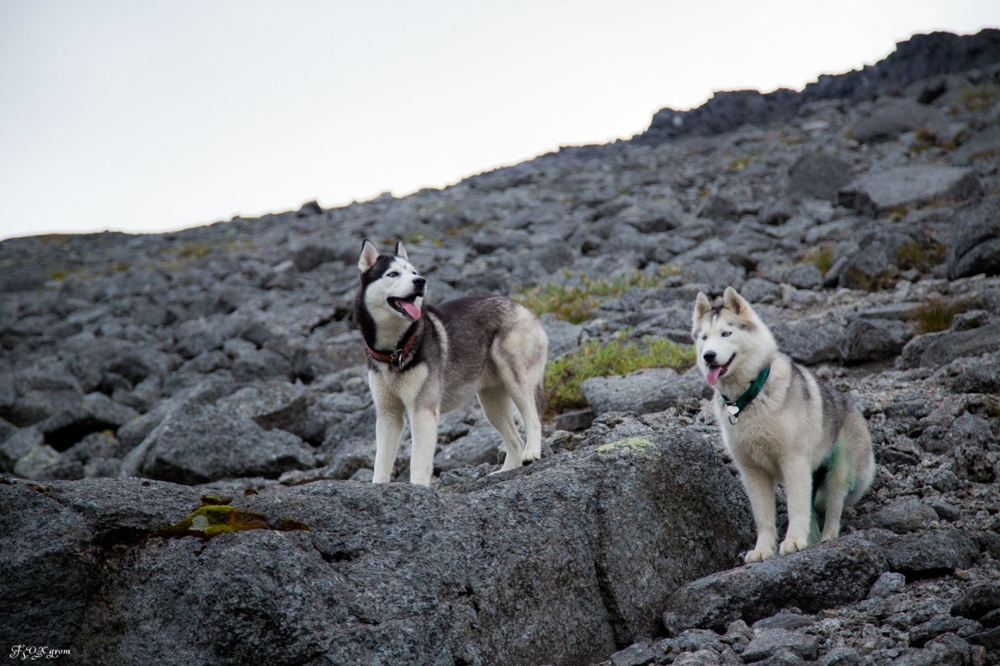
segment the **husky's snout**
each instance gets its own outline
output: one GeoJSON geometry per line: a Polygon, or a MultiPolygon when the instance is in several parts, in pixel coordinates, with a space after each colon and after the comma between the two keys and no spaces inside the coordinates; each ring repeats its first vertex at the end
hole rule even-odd
{"type": "Polygon", "coordinates": [[[426,279],[420,276],[415,276],[412,281],[414,288],[414,294],[420,296],[424,295],[426,287],[426,279]]]}
{"type": "Polygon", "coordinates": [[[714,364],[717,357],[717,353],[713,351],[707,351],[703,354],[703,358],[706,363],[710,365],[714,364]]]}

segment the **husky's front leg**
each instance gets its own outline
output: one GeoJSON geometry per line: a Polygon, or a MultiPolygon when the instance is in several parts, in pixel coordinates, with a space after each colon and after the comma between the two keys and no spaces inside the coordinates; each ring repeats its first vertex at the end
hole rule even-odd
{"type": "Polygon", "coordinates": [[[775,553],[775,543],[777,538],[774,481],[768,473],[760,469],[751,466],[740,468],[741,476],[750,501],[757,532],[757,539],[754,549],[746,553],[744,560],[748,563],[759,562],[772,558],[775,553]]]}
{"type": "Polygon", "coordinates": [[[439,411],[428,408],[417,408],[410,414],[412,438],[412,443],[410,465],[410,482],[429,487],[433,468],[433,462],[437,441],[439,411]]]}
{"type": "Polygon", "coordinates": [[[376,434],[376,451],[373,483],[386,483],[390,480],[395,463],[400,439],[404,423],[403,411],[401,406],[395,410],[384,406],[377,407],[376,434]]]}
{"type": "Polygon", "coordinates": [[[785,539],[780,545],[779,552],[782,556],[803,550],[810,544],[810,535],[813,519],[811,496],[812,492],[812,473],[807,458],[789,460],[782,468],[782,473],[786,492],[789,524],[785,539]]]}

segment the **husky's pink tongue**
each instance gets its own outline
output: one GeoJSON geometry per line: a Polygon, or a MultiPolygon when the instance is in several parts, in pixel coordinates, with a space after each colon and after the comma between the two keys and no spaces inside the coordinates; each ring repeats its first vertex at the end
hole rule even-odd
{"type": "Polygon", "coordinates": [[[716,384],[722,371],[723,367],[721,366],[713,366],[715,367],[710,367],[706,376],[706,380],[712,387],[716,384]]]}
{"type": "Polygon", "coordinates": [[[405,301],[399,301],[399,304],[410,318],[416,321],[421,317],[421,310],[418,306],[411,302],[405,301]]]}

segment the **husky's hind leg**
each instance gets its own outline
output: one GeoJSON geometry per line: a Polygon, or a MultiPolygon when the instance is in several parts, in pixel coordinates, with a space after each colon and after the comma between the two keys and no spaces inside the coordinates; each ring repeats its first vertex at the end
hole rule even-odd
{"type": "Polygon", "coordinates": [[[541,457],[541,424],[535,395],[519,390],[512,393],[512,398],[520,413],[524,424],[526,443],[522,455],[522,462],[531,462],[541,457]]]}
{"type": "Polygon", "coordinates": [[[488,421],[498,431],[506,446],[506,458],[501,471],[507,471],[521,466],[524,444],[517,429],[513,416],[513,404],[509,395],[503,387],[482,388],[478,393],[479,400],[488,421]]]}

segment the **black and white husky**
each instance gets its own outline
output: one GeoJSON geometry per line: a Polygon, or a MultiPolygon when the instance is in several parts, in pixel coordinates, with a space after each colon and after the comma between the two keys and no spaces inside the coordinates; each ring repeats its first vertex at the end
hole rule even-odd
{"type": "Polygon", "coordinates": [[[775,483],[782,480],[786,490],[789,521],[787,534],[778,551],[783,555],[801,550],[814,542],[839,536],[842,508],[854,504],[874,481],[875,465],[868,426],[858,409],[846,397],[819,380],[779,350],[773,336],[745,299],[731,287],[725,289],[722,305],[714,306],[703,292],[697,295],[693,316],[693,332],[699,369],[717,393],[714,405],[725,443],[739,470],[751,504],[758,534],[755,547],[744,556],[747,563],[774,557],[776,540],[775,483]],[[813,507],[825,517],[820,535],[813,507]]]}
{"type": "Polygon", "coordinates": [[[410,482],[430,486],[440,413],[455,409],[477,395],[485,415],[506,443],[506,459],[501,471],[513,469],[541,457],[540,411],[544,400],[543,382],[548,340],[539,320],[523,306],[502,296],[458,298],[435,307],[425,304],[426,282],[411,265],[402,243],[397,241],[393,255],[381,255],[369,240],[364,241],[359,261],[360,289],[355,301],[355,317],[367,347],[369,383],[377,413],[374,483],[389,482],[394,465],[406,413],[412,433],[410,482]],[[514,405],[521,414],[528,444],[520,438],[513,416],[514,405]]]}

